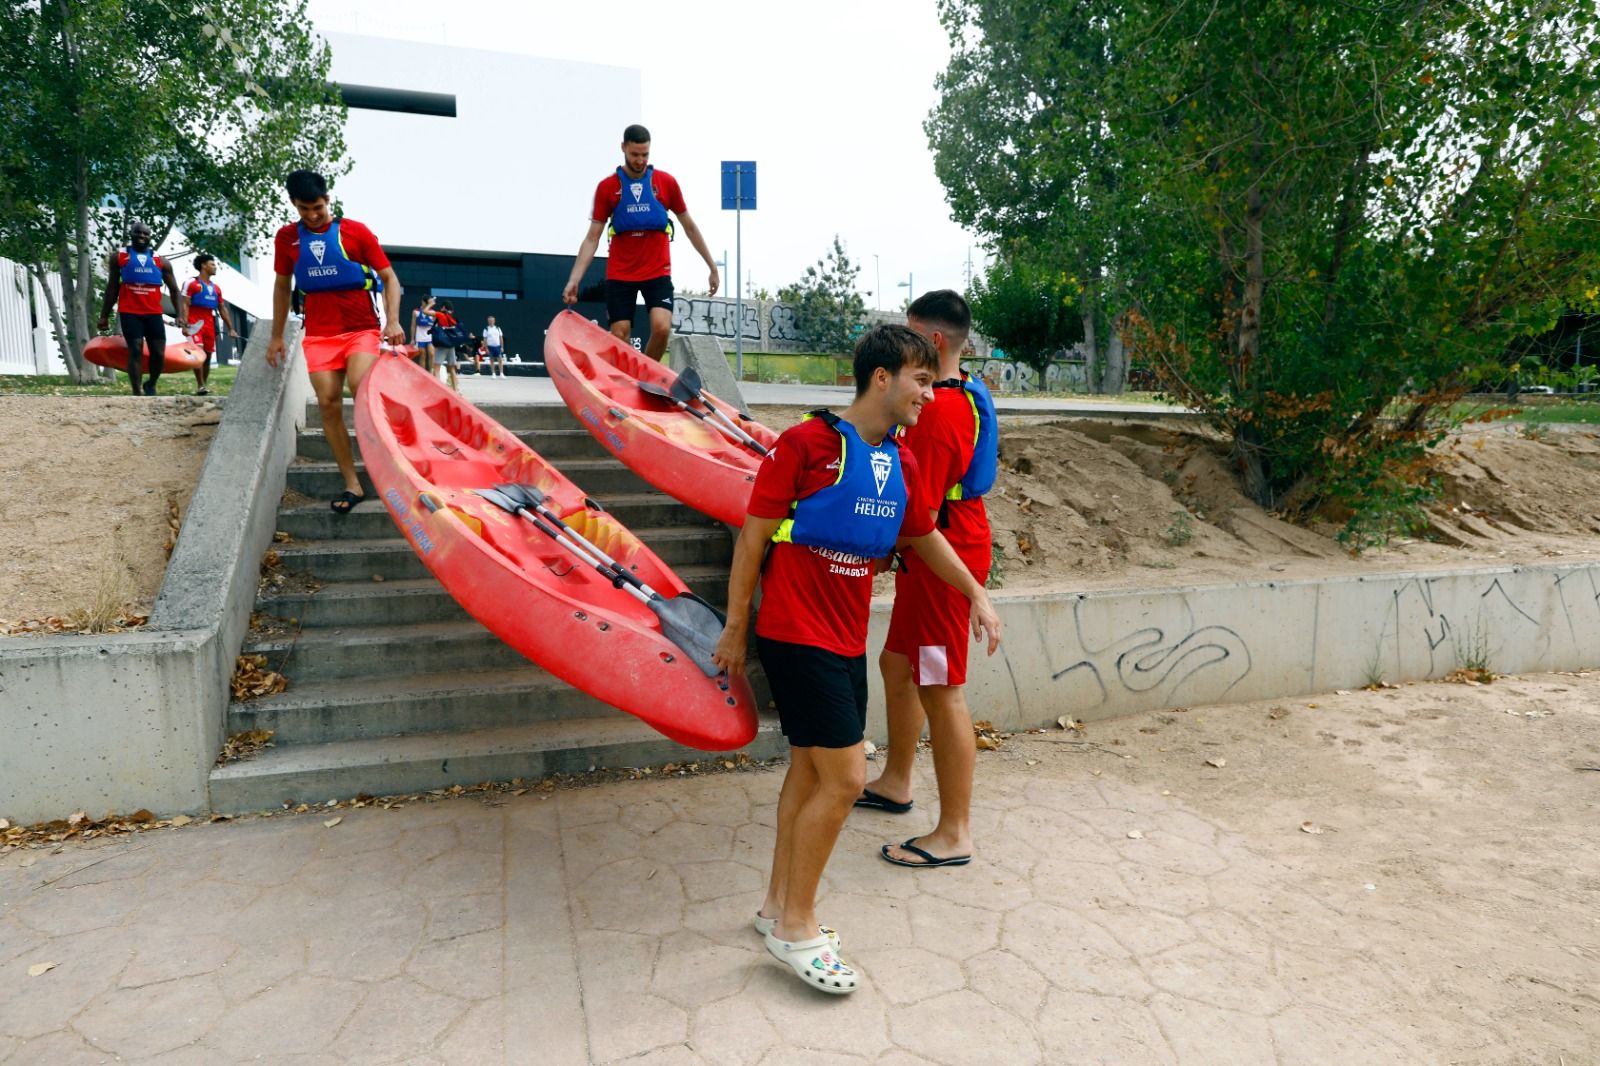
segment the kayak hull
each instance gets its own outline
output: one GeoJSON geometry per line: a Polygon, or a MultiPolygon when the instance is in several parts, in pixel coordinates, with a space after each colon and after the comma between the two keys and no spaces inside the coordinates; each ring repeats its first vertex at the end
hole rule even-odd
{"type": "MultiPolygon", "coordinates": [[[[128,350],[125,338],[118,336],[104,336],[91,339],[85,346],[84,357],[87,361],[103,367],[126,372],[128,364],[128,350]]],[[[210,357],[194,342],[168,343],[164,353],[163,373],[185,370],[194,370],[204,365],[210,357]]],[[[148,345],[141,356],[141,369],[148,375],[148,345]]]]}
{"type": "MultiPolygon", "coordinates": [[[[597,441],[648,483],[706,515],[732,526],[742,526],[761,457],[746,446],[737,444],[711,424],[696,418],[668,401],[640,390],[639,381],[648,381],[669,390],[678,378],[669,367],[646,357],[573,311],[562,311],[546,333],[545,360],[547,371],[567,406],[597,441]]],[[[733,405],[718,401],[712,400],[763,447],[771,448],[778,435],[758,422],[739,418],[733,405]]]]}
{"type": "Polygon", "coordinates": [[[355,407],[356,434],[363,460],[380,499],[418,556],[464,609],[504,642],[560,679],[643,721],[674,741],[703,750],[727,751],[748,744],[758,731],[755,699],[746,678],[708,677],[664,634],[655,613],[526,520],[504,511],[469,491],[508,482],[532,484],[546,494],[548,508],[667,599],[689,593],[686,584],[642,542],[519,439],[407,359],[382,356],[363,381],[355,407]]]}

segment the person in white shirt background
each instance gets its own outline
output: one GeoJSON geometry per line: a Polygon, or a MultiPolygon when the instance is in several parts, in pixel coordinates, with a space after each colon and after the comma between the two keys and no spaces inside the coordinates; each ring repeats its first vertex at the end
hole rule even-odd
{"type": "Polygon", "coordinates": [[[489,316],[483,332],[483,340],[487,348],[490,362],[492,376],[504,377],[504,341],[503,332],[496,324],[495,317],[489,316]]]}

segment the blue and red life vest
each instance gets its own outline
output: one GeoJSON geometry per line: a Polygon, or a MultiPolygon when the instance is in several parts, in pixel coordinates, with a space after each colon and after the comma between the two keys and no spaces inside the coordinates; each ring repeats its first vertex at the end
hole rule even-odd
{"type": "Polygon", "coordinates": [[[197,278],[199,288],[189,296],[189,306],[209,310],[216,310],[219,305],[219,293],[217,287],[213,284],[197,278]]]}
{"type": "Polygon", "coordinates": [[[637,179],[630,178],[620,165],[616,171],[620,188],[619,202],[613,211],[610,229],[611,237],[627,232],[650,231],[673,232],[668,210],[656,196],[653,179],[653,166],[647,166],[643,176],[637,179]]]}
{"type": "Polygon", "coordinates": [[[997,414],[992,396],[983,381],[962,371],[960,377],[933,383],[935,388],[959,388],[965,392],[973,413],[974,423],[974,450],[972,458],[960,481],[947,492],[945,499],[949,501],[972,500],[983,496],[992,488],[997,477],[998,461],[998,437],[997,414]]]}
{"type": "Polygon", "coordinates": [[[383,281],[371,268],[350,259],[344,251],[339,233],[340,221],[336,218],[324,233],[314,233],[302,222],[298,224],[299,251],[296,259],[294,273],[295,287],[304,293],[357,290],[383,291],[383,281]]]}
{"type": "Polygon", "coordinates": [[[795,502],[791,517],[782,521],[771,540],[826,549],[866,559],[880,558],[891,553],[898,539],[908,504],[908,493],[901,467],[898,444],[889,436],[879,445],[868,445],[850,423],[827,411],[816,411],[806,417],[821,417],[841,435],[839,474],[834,482],[795,502]]]}
{"type": "Polygon", "coordinates": [[[139,252],[130,246],[123,250],[120,267],[120,281],[125,284],[158,287],[162,285],[163,281],[160,258],[151,251],[139,252]]]}

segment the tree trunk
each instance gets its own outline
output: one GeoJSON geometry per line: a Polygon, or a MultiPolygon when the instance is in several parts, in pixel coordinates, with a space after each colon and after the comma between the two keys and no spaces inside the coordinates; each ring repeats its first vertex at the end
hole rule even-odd
{"type": "Polygon", "coordinates": [[[1098,380],[1098,353],[1095,323],[1095,308],[1092,300],[1082,316],[1084,334],[1086,390],[1092,393],[1100,391],[1098,380]]]}
{"type": "Polygon", "coordinates": [[[1109,394],[1121,394],[1126,387],[1127,377],[1127,352],[1124,337],[1126,325],[1125,313],[1120,313],[1111,320],[1102,385],[1102,391],[1109,394]]]}

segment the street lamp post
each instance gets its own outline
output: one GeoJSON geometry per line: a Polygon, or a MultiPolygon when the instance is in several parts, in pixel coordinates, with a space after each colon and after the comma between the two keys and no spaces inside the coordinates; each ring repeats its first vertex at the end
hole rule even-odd
{"type": "Polygon", "coordinates": [[[878,254],[874,252],[873,256],[875,264],[875,309],[881,312],[881,271],[878,254]]]}
{"type": "Polygon", "coordinates": [[[908,273],[908,279],[904,282],[897,283],[897,288],[903,287],[908,289],[907,298],[907,306],[915,298],[914,281],[914,273],[908,273]]]}

